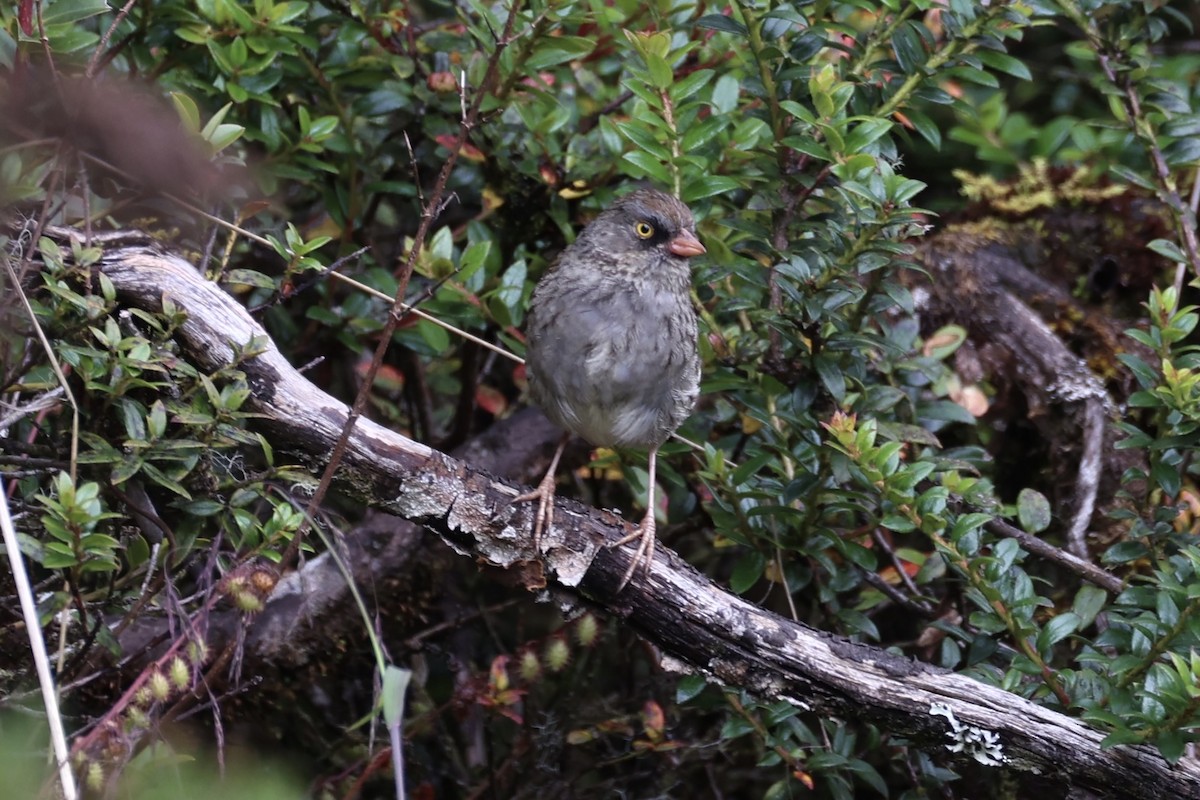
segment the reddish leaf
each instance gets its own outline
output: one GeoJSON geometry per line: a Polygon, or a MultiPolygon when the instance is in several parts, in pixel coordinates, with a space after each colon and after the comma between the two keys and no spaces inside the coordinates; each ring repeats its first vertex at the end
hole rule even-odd
{"type": "MultiPolygon", "coordinates": [[[[385,364],[377,370],[373,387],[378,390],[394,394],[402,390],[405,382],[403,373],[395,367],[385,364]]],[[[360,361],[356,368],[360,378],[364,376],[370,362],[364,359],[360,361]]]]}
{"type": "Polygon", "coordinates": [[[509,680],[507,670],[507,663],[510,657],[506,655],[500,655],[495,658],[491,665],[489,677],[489,684],[492,689],[501,692],[507,690],[509,686],[509,680]]]}
{"type": "MultiPolygon", "coordinates": [[[[481,162],[486,160],[484,155],[478,148],[471,144],[464,142],[459,151],[459,156],[469,161],[481,162]]],[[[443,134],[435,137],[436,142],[449,150],[453,150],[457,142],[457,136],[449,134],[443,134]]]]}
{"type": "Polygon", "coordinates": [[[23,34],[27,36],[32,36],[34,32],[33,25],[33,18],[34,0],[21,0],[19,7],[18,14],[19,25],[23,34]]]}
{"type": "Polygon", "coordinates": [[[483,385],[479,385],[476,390],[475,400],[479,407],[491,414],[497,416],[504,412],[508,405],[507,398],[499,391],[491,386],[483,385]]]}
{"type": "Polygon", "coordinates": [[[652,700],[647,700],[643,707],[641,716],[643,728],[647,736],[651,741],[658,742],[663,738],[665,729],[665,715],[660,705],[652,700]]]}

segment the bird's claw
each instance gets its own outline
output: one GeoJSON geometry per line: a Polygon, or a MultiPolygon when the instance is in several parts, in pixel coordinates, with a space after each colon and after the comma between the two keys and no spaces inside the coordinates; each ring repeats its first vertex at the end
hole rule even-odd
{"type": "Polygon", "coordinates": [[[554,513],[555,482],[553,473],[548,473],[534,490],[517,496],[510,501],[510,505],[533,500],[538,500],[538,507],[534,517],[532,529],[532,537],[533,549],[536,554],[541,552],[540,546],[542,533],[551,530],[553,522],[554,513]]]}
{"type": "Polygon", "coordinates": [[[634,531],[619,540],[608,545],[610,549],[622,546],[635,540],[639,542],[631,561],[617,588],[618,594],[626,587],[639,566],[643,568],[646,574],[650,574],[654,556],[656,536],[656,524],[652,509],[634,531]]]}

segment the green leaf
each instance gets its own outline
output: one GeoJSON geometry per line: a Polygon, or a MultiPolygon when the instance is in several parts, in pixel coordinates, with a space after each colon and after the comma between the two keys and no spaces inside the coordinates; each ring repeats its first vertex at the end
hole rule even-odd
{"type": "Polygon", "coordinates": [[[1163,155],[1168,165],[1174,167],[1195,165],[1200,163],[1200,137],[1190,137],[1175,141],[1163,149],[1163,155]]]}
{"type": "Polygon", "coordinates": [[[928,116],[911,108],[905,108],[902,112],[915,130],[936,150],[940,150],[942,141],[940,129],[928,116]]]}
{"type": "Polygon", "coordinates": [[[181,92],[170,92],[170,98],[173,105],[187,130],[194,132],[200,132],[200,116],[198,106],[189,96],[181,92]]]}
{"type": "Polygon", "coordinates": [[[832,161],[832,156],[828,149],[822,144],[813,139],[799,136],[789,136],[780,141],[783,146],[791,148],[799,152],[812,157],[821,161],[832,161]]]}
{"type": "Polygon", "coordinates": [[[986,65],[1017,78],[1024,80],[1032,80],[1032,76],[1025,64],[1011,55],[991,50],[979,49],[972,53],[986,65]]]}
{"type": "Polygon", "coordinates": [[[435,354],[448,351],[451,345],[449,332],[443,327],[426,320],[420,320],[415,326],[421,337],[435,354]]]}
{"type": "Polygon", "coordinates": [[[1084,628],[1091,624],[1107,602],[1107,593],[1102,589],[1092,584],[1084,583],[1077,592],[1073,602],[1072,609],[1079,619],[1079,629],[1084,628]]]}
{"type": "Polygon", "coordinates": [[[450,262],[453,254],[453,229],[449,226],[443,226],[436,231],[431,238],[427,252],[435,261],[446,262],[450,262]]]}
{"type": "Polygon", "coordinates": [[[1171,241],[1159,238],[1151,241],[1147,246],[1148,249],[1176,263],[1186,263],[1187,259],[1178,245],[1171,241]]]}
{"type": "Polygon", "coordinates": [[[1104,563],[1117,564],[1126,563],[1138,560],[1148,555],[1148,550],[1145,544],[1139,541],[1125,541],[1118,543],[1105,552],[1103,559],[1104,563]]]}
{"type": "Polygon", "coordinates": [[[473,242],[465,250],[461,256],[457,278],[463,285],[468,284],[471,278],[480,268],[484,266],[491,251],[492,242],[488,240],[473,242]]]}
{"type": "Polygon", "coordinates": [[[724,114],[714,114],[697,124],[689,127],[684,133],[680,143],[681,150],[686,153],[693,154],[727,128],[730,123],[730,117],[724,114]]]}
{"type": "Polygon", "coordinates": [[[895,423],[884,420],[880,420],[877,424],[880,437],[892,441],[906,442],[941,448],[941,444],[935,434],[920,426],[901,423],[895,423]]]}
{"type": "Polygon", "coordinates": [[[739,558],[730,577],[730,589],[737,594],[741,594],[753,587],[761,577],[765,568],[766,560],[764,555],[757,551],[749,551],[739,558]]]}
{"type": "Polygon", "coordinates": [[[1039,650],[1044,652],[1055,644],[1069,636],[1079,629],[1080,623],[1079,617],[1072,612],[1065,612],[1054,617],[1047,623],[1038,637],[1039,650]]]}
{"type": "Polygon", "coordinates": [[[1165,92],[1156,92],[1146,95],[1143,102],[1147,106],[1156,108],[1168,114],[1190,114],[1191,109],[1186,99],[1171,91],[1165,92]]]}
{"type": "Polygon", "coordinates": [[[676,703],[681,704],[690,701],[699,695],[707,686],[707,679],[702,675],[688,675],[682,678],[677,685],[676,690],[676,703]]]}
{"type": "Polygon", "coordinates": [[[187,491],[180,483],[169,476],[163,471],[150,462],[146,461],[141,464],[141,472],[147,477],[155,483],[188,500],[193,499],[187,491]]]}
{"type": "Polygon", "coordinates": [[[714,111],[720,114],[727,114],[733,112],[737,106],[740,90],[740,85],[737,78],[733,74],[725,73],[718,79],[713,89],[711,101],[714,111]]]}
{"type": "Polygon", "coordinates": [[[79,562],[70,546],[55,542],[47,542],[43,544],[41,563],[46,569],[63,569],[73,567],[79,562]]]}
{"type": "Polygon", "coordinates": [[[658,90],[667,90],[674,82],[674,72],[672,67],[665,58],[651,54],[644,56],[647,66],[652,85],[658,90]]]}
{"type": "Polygon", "coordinates": [[[1039,533],[1048,527],[1052,519],[1050,504],[1045,496],[1033,489],[1025,488],[1020,491],[1017,501],[1018,518],[1022,528],[1029,533],[1039,533]]]}
{"type": "Polygon", "coordinates": [[[262,272],[250,269],[237,268],[229,270],[223,277],[222,284],[226,286],[248,286],[261,289],[272,290],[276,288],[275,280],[262,272]]]}
{"type": "Polygon", "coordinates": [[[803,105],[795,101],[789,100],[785,100],[780,102],[780,107],[794,117],[808,125],[815,126],[818,121],[813,112],[803,105]]]}
{"type": "Polygon", "coordinates": [[[956,78],[989,88],[999,88],[999,82],[993,75],[975,67],[963,65],[944,72],[945,78],[956,78]]]}
{"type": "Polygon", "coordinates": [[[623,159],[636,167],[664,186],[672,183],[668,170],[660,161],[645,151],[634,150],[624,154],[623,159]]]}
{"type": "Polygon", "coordinates": [[[885,135],[892,128],[893,123],[887,120],[875,118],[877,119],[868,119],[858,124],[845,138],[845,144],[847,152],[858,153],[869,145],[885,135]]]}
{"type": "Polygon", "coordinates": [[[124,423],[124,427],[127,439],[137,441],[144,441],[146,437],[145,418],[146,413],[141,404],[127,398],[121,398],[117,403],[124,423]]]}
{"type": "Polygon", "coordinates": [[[135,569],[145,563],[149,558],[151,550],[149,545],[142,535],[134,535],[127,538],[125,552],[125,557],[131,567],[135,569]]]}
{"type": "Polygon", "coordinates": [[[748,32],[743,24],[729,17],[718,14],[710,14],[702,17],[695,22],[696,27],[705,28],[732,33],[742,36],[747,36],[748,32]]]}
{"type": "Polygon", "coordinates": [[[1168,120],[1163,126],[1162,131],[1164,135],[1175,137],[1191,137],[1200,136],[1200,114],[1189,114],[1191,113],[1168,120]]]}
{"type": "Polygon", "coordinates": [[[859,611],[848,608],[843,608],[838,611],[836,615],[838,619],[846,628],[848,634],[864,636],[874,641],[878,641],[880,636],[877,626],[868,616],[859,611]]]}
{"type": "Polygon", "coordinates": [[[895,30],[892,40],[892,48],[898,62],[905,73],[916,73],[925,60],[925,51],[922,38],[917,31],[917,23],[910,20],[905,22],[895,30]]]}
{"type": "Polygon", "coordinates": [[[967,338],[967,331],[960,326],[951,324],[944,326],[933,333],[926,341],[925,345],[928,350],[929,357],[939,360],[945,360],[959,348],[967,338]]]}
{"type": "Polygon", "coordinates": [[[675,103],[679,104],[709,83],[716,72],[710,69],[700,69],[678,80],[670,89],[670,96],[675,103]]]}
{"type": "Polygon", "coordinates": [[[1140,173],[1119,164],[1115,164],[1110,167],[1112,172],[1125,181],[1131,184],[1153,192],[1155,188],[1151,180],[1140,173]]]}
{"type": "Polygon", "coordinates": [[[55,0],[55,2],[46,3],[42,12],[42,22],[47,26],[72,23],[110,12],[110,8],[104,0],[55,0]]]}
{"type": "Polygon", "coordinates": [[[592,53],[596,46],[596,41],[590,37],[567,36],[547,36],[539,39],[533,53],[526,62],[525,66],[531,70],[542,70],[552,66],[579,59],[592,53]]]}
{"type": "Polygon", "coordinates": [[[936,400],[938,401],[924,402],[920,403],[917,410],[920,417],[929,420],[937,420],[949,422],[960,422],[965,424],[974,425],[976,421],[971,413],[958,404],[948,400],[936,400]]]}
{"type": "Polygon", "coordinates": [[[846,385],[844,373],[836,360],[821,353],[813,361],[814,365],[822,383],[835,401],[840,404],[845,397],[846,385]]]}
{"type": "Polygon", "coordinates": [[[520,259],[508,267],[501,276],[500,284],[495,293],[495,297],[505,308],[509,317],[513,324],[517,324],[523,317],[522,302],[527,274],[527,265],[524,259],[520,259]]]}
{"type": "Polygon", "coordinates": [[[653,132],[645,123],[639,120],[618,123],[619,130],[633,143],[641,150],[661,161],[667,161],[670,157],[670,152],[667,147],[658,141],[653,132]]]}
{"type": "Polygon", "coordinates": [[[1167,762],[1172,765],[1176,764],[1183,756],[1186,750],[1187,740],[1182,731],[1172,730],[1161,734],[1154,740],[1154,744],[1167,762]]]}
{"type": "Polygon", "coordinates": [[[884,516],[880,521],[880,525],[892,531],[899,533],[907,533],[916,530],[915,524],[906,517],[895,514],[884,516]]]}
{"type": "Polygon", "coordinates": [[[685,184],[681,192],[681,199],[686,203],[691,203],[698,200],[740,189],[740,184],[734,179],[726,176],[714,175],[700,175],[685,184]]]}
{"type": "Polygon", "coordinates": [[[738,486],[745,483],[765,465],[770,462],[776,457],[774,453],[765,450],[741,462],[728,478],[732,486],[738,486]]]}

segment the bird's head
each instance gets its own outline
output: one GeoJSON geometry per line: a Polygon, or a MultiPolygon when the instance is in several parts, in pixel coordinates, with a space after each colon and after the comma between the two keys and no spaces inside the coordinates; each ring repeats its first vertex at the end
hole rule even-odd
{"type": "Polygon", "coordinates": [[[620,259],[635,255],[644,257],[633,259],[638,262],[682,262],[691,257],[705,253],[706,249],[696,236],[693,216],[687,206],[673,196],[654,189],[640,189],[620,198],[588,225],[580,238],[590,240],[589,244],[620,259]]]}

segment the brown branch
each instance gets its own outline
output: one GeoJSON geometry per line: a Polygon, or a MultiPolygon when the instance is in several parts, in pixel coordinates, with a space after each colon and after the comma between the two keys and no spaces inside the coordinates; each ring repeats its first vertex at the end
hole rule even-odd
{"type": "Polygon", "coordinates": [[[1056,563],[1077,574],[1082,578],[1111,593],[1118,594],[1124,589],[1124,584],[1117,576],[1073,554],[1057,548],[1033,535],[1012,526],[1000,520],[994,520],[984,525],[993,534],[1014,539],[1028,552],[1056,563]]]}
{"type": "Polygon", "coordinates": [[[101,64],[100,57],[107,47],[113,34],[129,13],[136,0],[127,0],[98,42],[89,61],[85,74],[88,79],[94,78],[101,64]]]}
{"type": "MultiPolygon", "coordinates": [[[[618,591],[631,552],[604,546],[626,532],[630,526],[609,513],[560,500],[555,529],[543,537],[544,559],[530,546],[528,508],[509,504],[518,488],[364,419],[352,430],[335,483],[340,490],[364,502],[426,526],[460,554],[500,567],[522,571],[527,586],[546,586],[565,603],[591,603],[620,618],[662,649],[664,667],[690,672],[773,699],[783,699],[820,714],[859,718],[934,749],[950,748],[968,734],[994,738],[994,745],[975,754],[976,760],[1019,771],[1034,771],[1062,786],[1085,787],[1104,797],[1150,798],[1200,796],[1200,765],[1186,760],[1170,767],[1151,747],[1099,747],[1104,734],[1076,720],[989,685],[788,621],[721,589],[665,548],[659,547],[648,574],[640,571],[622,593],[618,591]]],[[[309,384],[271,345],[264,331],[234,300],[201,278],[191,265],[148,241],[108,248],[100,266],[125,301],[154,312],[166,296],[189,313],[178,334],[187,354],[205,369],[216,370],[231,364],[238,349],[255,340],[261,353],[238,362],[252,390],[251,404],[276,449],[301,458],[314,472],[324,468],[350,414],[346,406],[309,384]]]]}

